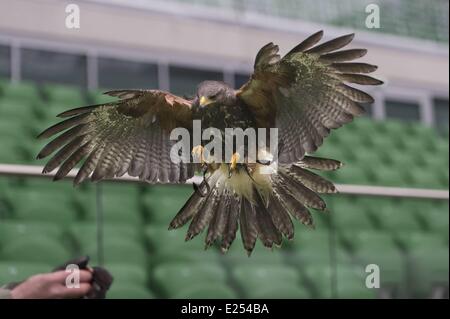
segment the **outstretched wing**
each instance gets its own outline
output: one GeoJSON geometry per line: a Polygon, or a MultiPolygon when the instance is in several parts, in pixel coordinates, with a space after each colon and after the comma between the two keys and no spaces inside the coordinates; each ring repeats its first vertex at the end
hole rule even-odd
{"type": "Polygon", "coordinates": [[[190,128],[192,124],[191,102],[167,92],[156,90],[119,90],[104,93],[120,99],[110,103],[82,107],[63,112],[57,116],[64,118],[69,118],[50,127],[40,134],[38,138],[47,138],[61,133],[44,147],[36,158],[44,158],[56,152],[43,168],[43,173],[50,172],[59,167],[54,180],[60,179],[68,174],[71,169],[84,160],[84,161],[73,183],[78,184],[90,176],[93,181],[121,176],[127,173],[132,176],[138,176],[142,180],[154,183],[174,183],[183,182],[193,176],[193,169],[190,164],[181,163],[176,164],[171,161],[170,154],[171,146],[176,142],[169,139],[171,129],[178,127],[190,128]]]}
{"type": "Polygon", "coordinates": [[[237,91],[237,95],[246,103],[255,117],[258,127],[277,127],[280,145],[279,163],[291,164],[301,160],[306,153],[313,153],[323,143],[323,139],[329,135],[330,131],[352,121],[353,117],[362,114],[365,110],[357,103],[373,103],[373,98],[365,92],[349,86],[345,83],[353,83],[363,85],[380,85],[381,81],[366,75],[376,70],[376,66],[364,63],[349,62],[366,55],[367,49],[352,49],[336,51],[350,43],[354,39],[354,34],[345,35],[316,46],[324,34],[321,31],[312,35],[294,48],[282,58],[278,54],[278,46],[270,43],[263,47],[257,54],[253,73],[250,80],[237,91]]]}

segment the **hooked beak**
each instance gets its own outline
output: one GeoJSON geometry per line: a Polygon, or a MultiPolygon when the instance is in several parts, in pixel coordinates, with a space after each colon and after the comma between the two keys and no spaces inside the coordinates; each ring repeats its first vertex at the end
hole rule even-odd
{"type": "Polygon", "coordinates": [[[214,101],[204,96],[201,96],[200,100],[199,101],[199,105],[202,107],[206,106],[214,102],[214,101]]]}

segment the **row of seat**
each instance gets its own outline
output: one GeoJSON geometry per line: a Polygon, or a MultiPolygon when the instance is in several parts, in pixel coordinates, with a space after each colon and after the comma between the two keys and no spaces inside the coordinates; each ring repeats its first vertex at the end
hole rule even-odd
{"type": "MultiPolygon", "coordinates": [[[[97,194],[99,194],[100,202],[105,221],[109,223],[136,225],[146,223],[167,226],[193,191],[191,186],[150,186],[133,184],[113,183],[102,183],[97,186],[87,184],[75,189],[69,181],[53,183],[47,179],[31,179],[21,182],[0,178],[0,217],[9,218],[25,221],[50,221],[54,223],[65,225],[78,221],[95,221],[96,217],[97,194]]],[[[313,211],[314,223],[317,228],[327,228],[331,220],[337,229],[344,231],[351,229],[369,230],[373,229],[387,231],[395,230],[400,231],[430,231],[444,235],[448,229],[448,202],[439,200],[424,200],[333,195],[326,197],[329,215],[313,211]]]]}
{"type": "MultiPolygon", "coordinates": [[[[105,227],[105,264],[115,277],[115,286],[118,291],[125,287],[135,292],[121,296],[134,297],[136,293],[146,297],[192,298],[199,297],[234,298],[239,296],[250,298],[302,298],[317,297],[327,298],[336,296],[345,297],[377,297],[379,292],[367,289],[365,282],[367,265],[374,264],[381,270],[381,287],[388,289],[395,287],[400,292],[410,291],[423,296],[435,285],[448,283],[448,246],[440,244],[429,236],[416,239],[405,256],[391,249],[391,240],[382,234],[364,232],[348,235],[349,244],[359,252],[352,257],[342,249],[338,249],[335,256],[330,255],[331,234],[324,232],[306,236],[299,235],[303,240],[287,251],[276,250],[270,251],[258,245],[252,257],[248,258],[242,250],[239,242],[235,243],[228,254],[222,256],[213,250],[206,253],[201,252],[198,242],[191,245],[182,243],[176,234],[178,241],[167,241],[168,236],[149,238],[155,240],[152,254],[147,256],[131,233],[122,229],[105,227]],[[332,272],[336,270],[337,292],[331,289],[332,272]],[[148,263],[142,259],[150,255],[148,263]],[[149,286],[154,294],[148,293],[149,286]]],[[[33,235],[14,236],[12,243],[6,238],[1,238],[2,243],[0,267],[0,282],[19,280],[33,272],[48,271],[54,266],[71,257],[59,242],[42,236],[44,228],[41,224],[41,229],[33,235]],[[47,268],[34,266],[45,264],[47,268]]],[[[94,232],[84,225],[78,227],[80,244],[87,247],[83,252],[93,256],[93,263],[97,265],[94,232]]],[[[8,229],[4,223],[1,234],[5,234],[8,229]]],[[[50,229],[45,229],[48,237],[52,236],[50,229]]],[[[154,234],[155,229],[146,231],[154,234]]],[[[20,231],[17,224],[15,231],[20,231]]]]}

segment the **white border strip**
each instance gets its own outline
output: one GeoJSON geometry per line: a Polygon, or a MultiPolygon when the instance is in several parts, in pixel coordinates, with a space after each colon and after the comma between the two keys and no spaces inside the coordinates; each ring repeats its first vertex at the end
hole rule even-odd
{"type": "MultiPolygon", "coordinates": [[[[390,187],[378,186],[359,185],[337,184],[336,186],[339,192],[345,194],[381,196],[394,197],[421,198],[436,199],[449,200],[449,190],[445,190],[413,188],[390,187]]],[[[0,164],[0,175],[32,177],[53,177],[54,173],[44,174],[41,173],[43,168],[42,166],[0,164]]],[[[139,182],[138,178],[127,175],[123,175],[125,176],[113,179],[113,181],[139,182]]],[[[74,168],[67,176],[69,178],[74,178],[79,170],[74,168]]],[[[200,182],[201,178],[197,176],[187,181],[187,183],[200,182]]]]}

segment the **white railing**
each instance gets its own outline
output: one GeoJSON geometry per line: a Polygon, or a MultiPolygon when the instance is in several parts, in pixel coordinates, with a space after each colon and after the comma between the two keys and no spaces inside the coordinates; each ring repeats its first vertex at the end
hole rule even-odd
{"type": "MultiPolygon", "coordinates": [[[[437,189],[410,188],[400,187],[392,187],[378,186],[362,185],[336,184],[338,191],[343,194],[364,195],[378,196],[395,197],[418,198],[438,199],[447,200],[449,199],[449,190],[437,189]]],[[[42,166],[41,166],[6,164],[0,164],[0,176],[2,175],[28,177],[39,177],[46,178],[53,177],[54,173],[42,174],[42,166]]],[[[138,178],[125,175],[122,177],[113,179],[116,181],[133,182],[139,182],[138,178]]],[[[74,178],[79,170],[74,169],[66,176],[69,178],[74,178]]],[[[198,182],[200,177],[194,177],[187,183],[198,182]]]]}

